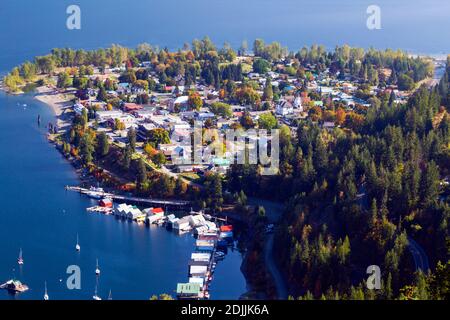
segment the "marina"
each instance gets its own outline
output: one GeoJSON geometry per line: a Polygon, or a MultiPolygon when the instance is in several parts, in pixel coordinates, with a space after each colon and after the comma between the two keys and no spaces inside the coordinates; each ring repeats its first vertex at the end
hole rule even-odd
{"type": "MultiPolygon", "coordinates": [[[[4,245],[0,246],[0,253],[3,258],[0,268],[0,277],[3,284],[8,279],[18,279],[31,289],[14,296],[7,290],[0,290],[0,299],[43,300],[45,292],[45,281],[50,300],[72,299],[92,300],[96,284],[95,265],[98,257],[101,271],[98,288],[98,296],[106,300],[111,288],[115,300],[147,300],[154,294],[168,293],[174,297],[176,284],[186,279],[186,269],[195,240],[192,233],[179,234],[167,230],[168,224],[163,224],[129,223],[127,219],[115,219],[115,215],[104,216],[102,212],[87,212],[86,208],[100,205],[99,200],[65,190],[65,185],[78,185],[80,181],[73,168],[46,140],[46,128],[38,125],[36,119],[40,113],[42,123],[48,123],[54,116],[48,107],[28,96],[8,96],[0,92],[0,102],[3,107],[3,115],[0,122],[6,133],[0,140],[0,144],[4,150],[9,150],[8,156],[0,159],[0,173],[3,179],[1,197],[2,205],[2,222],[0,226],[0,239],[4,245]],[[82,290],[70,290],[66,288],[67,266],[76,264],[82,269],[82,290]],[[10,238],[12,225],[21,226],[24,235],[19,238],[10,238]],[[18,102],[28,104],[27,110],[17,111],[16,106],[18,102]],[[18,266],[18,258],[21,247],[23,252],[24,265],[18,266]],[[27,195],[27,201],[17,201],[18,195],[27,195]]],[[[237,251],[228,255],[224,262],[223,269],[216,269],[215,288],[210,293],[212,299],[236,299],[246,291],[246,281],[239,268],[242,262],[242,255],[237,251]]],[[[188,216],[190,205],[183,206],[139,203],[124,201],[147,207],[162,208],[167,218],[174,213],[171,208],[188,216]]],[[[121,201],[115,200],[114,205],[121,201]]]]}
{"type": "Polygon", "coordinates": [[[88,189],[80,187],[72,186],[66,186],[65,189],[69,191],[73,191],[88,195],[90,197],[96,199],[108,198],[110,199],[124,201],[140,203],[152,204],[163,205],[169,205],[182,207],[185,206],[190,205],[190,201],[180,200],[167,200],[157,199],[143,198],[128,196],[114,194],[103,191],[103,189],[91,189],[93,188],[88,189]]]}
{"type": "MultiPolygon", "coordinates": [[[[177,284],[176,294],[178,299],[185,300],[202,300],[210,298],[209,286],[212,281],[217,264],[225,258],[228,245],[233,244],[233,226],[224,224],[229,219],[217,218],[203,213],[202,211],[198,212],[191,210],[188,215],[178,218],[172,214],[166,215],[165,209],[159,208],[146,208],[141,210],[137,206],[124,203],[115,203],[112,199],[116,199],[111,194],[107,194],[100,188],[92,188],[84,189],[81,193],[98,200],[98,205],[85,209],[89,212],[102,213],[106,215],[113,215],[119,218],[135,222],[141,224],[163,226],[179,235],[190,233],[196,237],[195,244],[195,248],[190,257],[188,264],[188,282],[177,284]],[[107,198],[96,197],[99,193],[107,197],[107,198]],[[96,193],[93,197],[91,193],[96,193]]],[[[92,299],[97,300],[101,300],[97,293],[97,289],[98,283],[96,283],[96,292],[92,299]]],[[[98,278],[100,271],[97,258],[97,265],[95,273],[98,278]]]]}

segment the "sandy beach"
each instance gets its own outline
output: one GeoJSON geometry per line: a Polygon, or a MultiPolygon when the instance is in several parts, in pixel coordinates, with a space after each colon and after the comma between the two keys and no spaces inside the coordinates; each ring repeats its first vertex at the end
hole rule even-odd
{"type": "Polygon", "coordinates": [[[71,100],[73,97],[71,94],[61,93],[57,90],[51,87],[47,86],[37,87],[36,90],[37,94],[36,94],[35,98],[40,101],[44,103],[50,107],[54,113],[57,119],[56,125],[60,129],[68,125],[67,118],[67,112],[71,112],[69,107],[72,105],[71,100]]]}

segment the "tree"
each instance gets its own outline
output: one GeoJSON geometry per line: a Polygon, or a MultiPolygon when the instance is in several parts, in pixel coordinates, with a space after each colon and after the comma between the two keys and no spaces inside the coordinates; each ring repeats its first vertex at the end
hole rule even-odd
{"type": "Polygon", "coordinates": [[[254,60],[253,65],[253,71],[257,73],[263,74],[267,73],[270,69],[271,65],[270,64],[267,60],[260,58],[258,58],[254,60]]]}
{"type": "Polygon", "coordinates": [[[439,194],[439,170],[437,166],[433,160],[428,163],[422,176],[421,186],[422,196],[422,202],[426,205],[436,202],[439,194]]]}
{"type": "Polygon", "coordinates": [[[165,129],[161,128],[157,128],[152,130],[147,134],[148,142],[152,143],[154,147],[158,147],[160,143],[161,144],[166,144],[170,143],[170,139],[169,134],[165,129]]]}
{"type": "Polygon", "coordinates": [[[97,96],[97,100],[102,101],[107,101],[108,97],[106,90],[102,84],[102,87],[101,85],[97,96]]]}
{"type": "Polygon", "coordinates": [[[134,128],[135,127],[130,127],[130,128],[127,133],[127,136],[128,144],[133,152],[135,152],[136,146],[136,132],[134,128]]]}
{"type": "Polygon", "coordinates": [[[128,144],[125,149],[125,150],[122,151],[121,164],[123,169],[127,171],[128,169],[129,171],[131,163],[132,157],[132,153],[133,153],[130,146],[128,144]]]}
{"type": "Polygon", "coordinates": [[[246,40],[243,40],[239,49],[239,55],[241,56],[245,56],[247,52],[248,48],[248,44],[246,40]]]}
{"type": "Polygon", "coordinates": [[[413,79],[407,75],[405,74],[403,74],[398,77],[398,87],[400,90],[404,90],[408,91],[414,89],[415,84],[413,79]]]}
{"type": "Polygon", "coordinates": [[[273,90],[271,82],[269,78],[267,78],[266,81],[263,93],[263,95],[262,99],[265,101],[272,101],[273,99],[273,90]]]}
{"type": "Polygon", "coordinates": [[[165,164],[166,162],[166,158],[163,152],[158,152],[152,156],[152,160],[156,165],[160,166],[165,164]]]}
{"type": "Polygon", "coordinates": [[[198,92],[194,92],[192,90],[189,94],[188,99],[188,104],[191,110],[200,110],[203,105],[203,101],[200,96],[198,92]]]}
{"type": "Polygon", "coordinates": [[[136,177],[138,188],[142,190],[142,186],[147,182],[147,170],[146,165],[143,159],[141,158],[139,158],[137,164],[137,173],[136,177]]]}
{"type": "Polygon", "coordinates": [[[72,80],[70,74],[67,72],[63,72],[58,75],[57,86],[59,88],[67,88],[71,86],[72,84],[72,80]]]}
{"type": "Polygon", "coordinates": [[[267,129],[267,130],[276,128],[278,125],[277,118],[276,120],[275,116],[270,112],[262,114],[259,116],[258,123],[259,127],[263,129],[267,129]]]}
{"type": "Polygon", "coordinates": [[[82,161],[84,165],[87,165],[91,163],[93,159],[93,155],[94,149],[93,140],[91,134],[88,132],[86,132],[81,139],[80,144],[80,156],[82,161]]]}
{"type": "Polygon", "coordinates": [[[211,112],[215,114],[215,115],[219,115],[225,118],[228,118],[232,116],[232,110],[230,105],[222,102],[213,102],[210,107],[211,112]]]}
{"type": "Polygon", "coordinates": [[[439,261],[436,266],[436,270],[432,274],[429,281],[430,290],[432,299],[445,300],[450,300],[450,261],[443,263],[439,261]]]}
{"type": "Polygon", "coordinates": [[[41,73],[49,74],[53,72],[55,68],[55,62],[51,55],[46,55],[48,56],[44,56],[36,57],[35,59],[35,63],[37,67],[37,70],[41,73]]]}
{"type": "Polygon", "coordinates": [[[108,136],[103,132],[102,132],[97,135],[97,146],[96,151],[97,157],[102,157],[106,156],[109,152],[110,145],[109,144],[108,136]]]}

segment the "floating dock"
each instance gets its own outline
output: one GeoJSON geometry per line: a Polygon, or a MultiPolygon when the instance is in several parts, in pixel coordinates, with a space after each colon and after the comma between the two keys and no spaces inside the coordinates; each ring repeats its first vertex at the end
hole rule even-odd
{"type": "MultiPolygon", "coordinates": [[[[178,206],[182,207],[185,206],[190,205],[191,201],[179,200],[168,200],[145,198],[133,197],[98,191],[94,192],[100,198],[107,198],[118,201],[126,201],[140,203],[155,204],[165,206],[178,206]]],[[[72,191],[87,195],[92,194],[92,190],[80,187],[72,186],[66,186],[65,189],[69,191],[72,191]]]]}

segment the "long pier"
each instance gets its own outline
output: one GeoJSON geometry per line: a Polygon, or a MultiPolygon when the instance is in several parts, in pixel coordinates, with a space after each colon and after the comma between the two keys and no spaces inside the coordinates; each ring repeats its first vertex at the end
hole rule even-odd
{"type": "MultiPolygon", "coordinates": [[[[113,193],[101,192],[95,191],[95,194],[105,198],[109,198],[114,200],[134,202],[141,203],[154,204],[159,205],[186,206],[190,204],[190,201],[180,200],[168,200],[156,199],[146,198],[132,197],[114,194],[113,193]]],[[[93,191],[88,189],[74,186],[65,186],[65,190],[77,192],[83,194],[88,194],[93,191]]]]}

